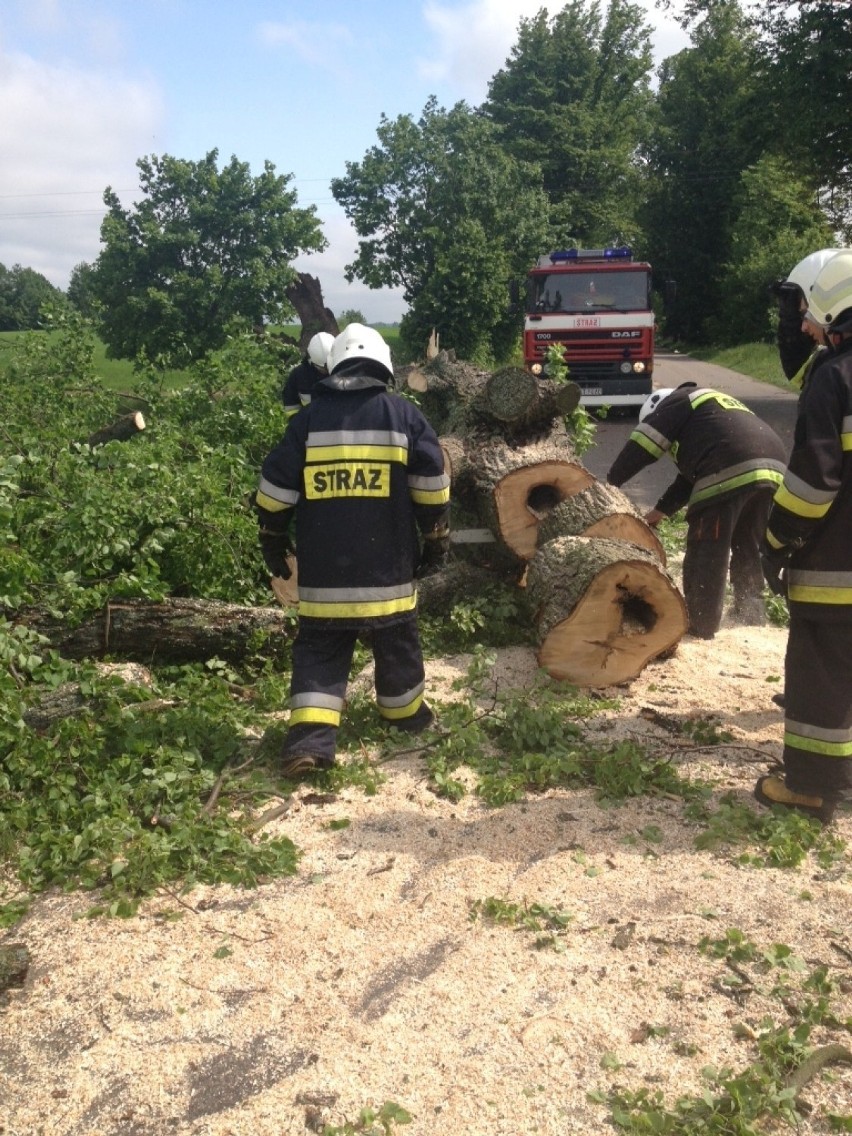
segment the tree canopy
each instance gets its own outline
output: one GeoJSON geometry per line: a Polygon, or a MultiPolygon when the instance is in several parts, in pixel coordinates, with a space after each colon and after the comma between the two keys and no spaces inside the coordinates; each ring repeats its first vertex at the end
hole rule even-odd
{"type": "Polygon", "coordinates": [[[516,43],[503,68],[492,78],[483,112],[503,129],[503,144],[517,159],[540,164],[560,244],[572,238],[587,247],[636,238],[635,210],[641,183],[637,154],[647,134],[653,101],[650,84],[652,57],[645,10],[624,0],[611,0],[604,20],[598,4],[572,0],[550,19],[543,9],[534,18],[521,20],[516,43]]]}
{"type": "Polygon", "coordinates": [[[377,132],[380,143],[369,150],[361,162],[346,162],[347,176],[332,181],[332,191],[361,237],[356,260],[346,267],[349,281],[357,277],[373,288],[402,285],[410,310],[402,320],[401,337],[412,352],[422,353],[433,327],[441,334],[441,341],[469,359],[503,353],[515,327],[507,312],[508,281],[526,268],[548,237],[548,204],[538,167],[516,160],[501,143],[501,130],[461,102],[448,111],[431,98],[418,121],[405,114],[392,121],[383,116],[377,132]]]}
{"type": "Polygon", "coordinates": [[[0,331],[16,331],[33,330],[42,326],[42,310],[45,304],[61,305],[65,302],[61,291],[49,282],[45,276],[31,268],[15,264],[10,270],[0,263],[0,331]]]}
{"type": "Polygon", "coordinates": [[[234,321],[259,325],[267,321],[280,322],[292,312],[285,291],[297,275],[290,264],[299,253],[322,250],[327,245],[313,207],[297,208],[295,191],[289,188],[290,175],[276,175],[274,165],[267,161],[262,174],[253,178],[248,165],[234,157],[220,170],[217,165],[218,151],[212,150],[200,162],[153,155],[137,161],[143,198],[126,210],[110,187],[103,197],[108,210],[101,227],[102,250],[91,272],[90,288],[101,306],[101,333],[110,356],[118,358],[164,358],[179,367],[222,346],[234,321]]]}

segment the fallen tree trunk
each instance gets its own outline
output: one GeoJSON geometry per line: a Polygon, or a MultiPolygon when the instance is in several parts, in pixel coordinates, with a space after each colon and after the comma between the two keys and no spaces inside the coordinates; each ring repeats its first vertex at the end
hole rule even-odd
{"type": "Polygon", "coordinates": [[[275,656],[295,634],[296,624],[293,616],[277,606],[251,607],[194,599],[171,598],[158,603],[136,600],[114,602],[73,628],[42,609],[28,609],[18,614],[16,621],[38,632],[64,657],[73,659],[117,657],[144,663],[199,662],[216,657],[240,663],[260,653],[275,656]]]}
{"type": "Polygon", "coordinates": [[[518,367],[506,367],[492,374],[486,381],[481,403],[480,412],[497,421],[510,425],[513,431],[529,431],[546,425],[558,417],[563,417],[571,413],[579,403],[581,393],[578,385],[572,382],[556,383],[550,380],[539,379],[528,370],[518,367]]]}
{"type": "MultiPolygon", "coordinates": [[[[116,601],[73,628],[43,609],[31,608],[18,613],[15,622],[44,636],[50,646],[66,658],[77,660],[113,657],[146,664],[202,662],[215,657],[239,664],[258,655],[272,659],[286,654],[297,628],[294,606],[252,607],[198,599],[170,598],[158,603],[141,600],[116,601]]],[[[493,570],[459,561],[451,563],[441,572],[417,581],[419,612],[446,615],[459,603],[482,594],[501,579],[493,570]]],[[[71,692],[64,710],[70,714],[79,707],[71,692]]]]}
{"type": "Polygon", "coordinates": [[[527,593],[537,627],[539,664],[554,678],[588,688],[617,685],[636,677],[649,661],[671,649],[686,631],[687,617],[684,599],[653,553],[634,545],[612,540],[563,536],[544,544],[530,563],[527,576],[527,593]]]}

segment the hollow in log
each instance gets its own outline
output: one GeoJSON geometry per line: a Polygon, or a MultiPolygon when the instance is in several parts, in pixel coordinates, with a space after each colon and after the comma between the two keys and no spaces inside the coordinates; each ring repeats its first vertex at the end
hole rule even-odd
{"type": "Polygon", "coordinates": [[[537,626],[539,664],[554,678],[587,688],[622,684],[636,677],[648,662],[671,649],[687,630],[686,606],[680,592],[652,552],[618,541],[579,537],[560,537],[545,544],[530,563],[527,575],[527,592],[537,626]]]}

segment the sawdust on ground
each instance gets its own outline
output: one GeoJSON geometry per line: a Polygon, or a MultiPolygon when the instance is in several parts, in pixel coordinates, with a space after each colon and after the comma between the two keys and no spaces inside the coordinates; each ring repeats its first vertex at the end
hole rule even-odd
{"type": "MultiPolygon", "coordinates": [[[[395,1101],[413,1116],[410,1125],[389,1128],[416,1136],[497,1136],[612,1132],[608,1110],[588,1094],[622,1088],[660,1090],[668,1101],[701,1092],[703,1066],[745,1068],[756,1059],[755,1036],[765,1015],[784,1018],[767,978],[737,994],[725,963],[698,950],[698,940],[736,928],[760,946],[785,943],[811,967],[823,963],[846,990],[846,1015],[852,1014],[851,886],[846,869],[822,870],[813,859],[795,871],[752,868],[693,846],[698,827],[686,818],[682,800],[646,796],[617,807],[601,805],[592,791],[552,790],[500,809],[485,808],[472,792],[454,804],[429,791],[423,758],[414,753],[386,765],[387,780],[374,797],[349,788],[327,801],[309,783],[299,787],[291,812],[269,828],[291,837],[303,853],[298,874],[251,891],[199,887],[179,902],[167,894],[150,901],[134,920],[85,920],[91,896],[46,895],[6,938],[25,943],[33,957],[27,982],[0,1009],[0,1131],[6,1136],[289,1136],[357,1122],[362,1109],[395,1101]],[[522,905],[540,904],[571,915],[557,949],[535,949],[536,933],[471,917],[475,904],[493,898],[522,905]]],[[[685,637],[672,657],[649,665],[632,685],[609,691],[620,703],[599,721],[607,737],[662,738],[679,770],[749,802],[755,777],[780,753],[782,715],[770,699],[781,687],[785,631],[728,627],[709,643],[685,637]],[[701,747],[664,723],[716,718],[735,740],[701,747]]],[[[807,1087],[814,1110],[799,1132],[828,1133],[826,1114],[852,1112],[852,1068],[840,1064],[807,1087]]],[[[517,647],[500,653],[494,676],[502,689],[525,689],[537,675],[533,651],[517,647]]],[[[428,665],[432,698],[449,698],[468,661],[457,657],[428,665]]],[[[837,835],[852,838],[852,816],[840,813],[837,835]]]]}

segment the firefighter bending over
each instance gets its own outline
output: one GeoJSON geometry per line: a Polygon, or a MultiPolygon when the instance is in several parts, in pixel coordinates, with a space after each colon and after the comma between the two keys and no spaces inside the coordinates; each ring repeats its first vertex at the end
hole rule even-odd
{"type": "Polygon", "coordinates": [[[795,809],[829,822],[842,792],[852,787],[852,502],[852,250],[841,250],[828,260],[816,278],[808,296],[809,316],[824,329],[829,349],[813,382],[807,383],[801,396],[788,469],[769,514],[764,563],[766,579],[774,591],[787,596],[790,621],[785,667],[785,723],[782,776],[774,774],[760,778],[754,792],[761,803],[795,809]]]}
{"type": "Polygon", "coordinates": [[[301,407],[310,403],[315,384],[328,375],[327,359],[329,351],[334,340],[333,336],[326,332],[319,332],[309,340],[306,354],[299,364],[291,371],[282,390],[281,395],[285,413],[285,418],[288,423],[301,407]]]}
{"type": "Polygon", "coordinates": [[[734,617],[739,624],[760,625],[766,622],[760,549],[773,494],[783,478],[786,449],[775,432],[736,398],[689,382],[675,388],[653,391],[639,412],[639,422],[606,476],[609,483],[619,487],[665,453],[674,460],[679,474],[644,520],[653,527],[685,506],[688,527],[683,569],[683,589],[691,634],[711,640],[721,624],[729,568],[734,597],[734,617]]]}
{"type": "Polygon", "coordinates": [[[388,392],[394,378],[389,348],[377,330],[351,323],[333,342],[328,358],[330,375],[316,384],[310,404],[293,418],[280,442],[265,459],[256,498],[262,553],[272,576],[290,576],[286,561],[293,517],[298,555],[299,629],[293,648],[289,729],[282,749],[280,772],[289,777],[334,765],[336,742],[356,640],[371,646],[375,662],[375,687],[378,710],[389,727],[417,734],[431,724],[434,715],[424,700],[425,673],[417,626],[415,578],[439,567],[449,548],[449,479],[435,432],[414,403],[388,392]]]}

